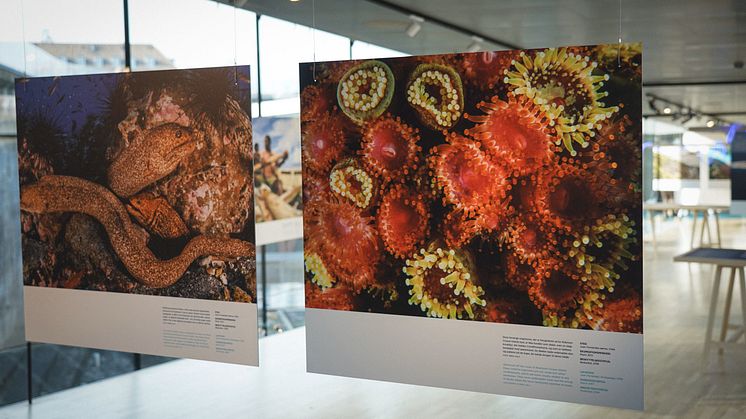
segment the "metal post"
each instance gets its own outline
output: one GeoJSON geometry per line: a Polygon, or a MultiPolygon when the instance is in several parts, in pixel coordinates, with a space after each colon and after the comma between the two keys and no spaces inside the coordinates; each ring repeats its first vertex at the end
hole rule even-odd
{"type": "Polygon", "coordinates": [[[129,23],[128,0],[123,0],[124,16],[124,41],[125,63],[125,67],[127,71],[131,71],[131,51],[129,31],[129,23]]]}
{"type": "Polygon", "coordinates": [[[32,360],[32,346],[31,342],[27,342],[27,399],[29,404],[32,404],[33,396],[33,391],[32,360]]]}
{"type": "Polygon", "coordinates": [[[262,259],[261,266],[261,273],[262,295],[262,322],[263,328],[265,332],[265,337],[268,333],[267,310],[267,286],[266,263],[266,245],[260,246],[262,259]]]}
{"type": "Polygon", "coordinates": [[[261,61],[260,48],[259,27],[261,15],[257,13],[256,18],[256,47],[257,69],[257,84],[258,112],[258,117],[262,117],[262,101],[261,78],[261,61]]]}
{"type": "Polygon", "coordinates": [[[133,356],[134,370],[137,371],[141,369],[142,367],[142,355],[139,353],[134,353],[133,356]]]}

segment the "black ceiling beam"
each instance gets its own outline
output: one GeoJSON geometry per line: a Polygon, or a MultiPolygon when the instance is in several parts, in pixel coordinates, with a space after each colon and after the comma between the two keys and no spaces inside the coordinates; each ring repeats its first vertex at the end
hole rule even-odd
{"type": "MultiPolygon", "coordinates": [[[[746,115],[746,112],[729,112],[725,113],[692,113],[696,117],[708,117],[712,119],[717,119],[722,116],[742,116],[746,115]]],[[[691,114],[676,112],[678,113],[674,113],[666,114],[662,113],[658,114],[654,113],[643,114],[642,117],[649,117],[672,118],[680,118],[687,117],[691,114]]],[[[727,120],[723,122],[728,122],[727,120]]]]}
{"type": "Polygon", "coordinates": [[[390,9],[408,16],[411,15],[415,15],[425,19],[426,22],[430,22],[468,36],[477,36],[485,41],[515,50],[523,49],[521,46],[477,32],[469,29],[421,12],[410,9],[386,0],[365,0],[371,3],[390,9]]]}
{"type": "Polygon", "coordinates": [[[648,82],[643,82],[643,87],[677,87],[700,86],[711,86],[734,85],[746,85],[746,79],[742,80],[728,80],[716,81],[712,80],[708,81],[697,81],[675,82],[658,81],[648,82]]]}
{"type": "Polygon", "coordinates": [[[708,115],[719,116],[737,116],[746,115],[746,112],[742,111],[732,111],[730,112],[719,112],[711,113],[708,115]]]}

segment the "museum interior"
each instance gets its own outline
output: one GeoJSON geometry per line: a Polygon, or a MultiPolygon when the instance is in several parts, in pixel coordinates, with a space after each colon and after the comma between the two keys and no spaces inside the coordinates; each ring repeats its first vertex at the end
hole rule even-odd
{"type": "Polygon", "coordinates": [[[206,417],[309,418],[529,417],[534,418],[746,418],[746,2],[719,0],[644,1],[640,0],[2,0],[0,19],[0,418],[202,418],[206,417]],[[229,314],[214,312],[216,357],[178,352],[207,335],[171,331],[169,322],[198,323],[197,310],[176,307],[183,301],[251,306],[251,333],[235,339],[229,314]],[[568,357],[555,352],[551,362],[523,366],[504,330],[491,341],[477,327],[517,327],[535,338],[580,338],[580,363],[567,367],[568,357]],[[96,311],[115,302],[69,302],[75,314],[56,311],[64,297],[33,297],[40,288],[153,299],[161,304],[150,322],[145,308],[134,303],[107,316],[96,311]],[[603,348],[615,354],[606,376],[589,381],[582,348],[595,333],[620,339],[603,348]],[[215,250],[194,255],[165,287],[166,259],[183,257],[200,238],[215,250]],[[199,142],[161,174],[148,178],[151,164],[181,154],[186,144],[164,146],[159,140],[181,141],[183,133],[199,142]],[[230,192],[245,180],[233,203],[201,206],[214,190],[230,192]],[[428,293],[428,286],[449,285],[452,277],[449,305],[428,293]],[[523,128],[535,131],[505,144],[498,139],[523,128]],[[254,360],[231,360],[245,343],[251,348],[254,360]],[[397,173],[398,146],[414,156],[397,173]],[[555,179],[543,201],[540,186],[545,176],[555,179]],[[359,318],[327,318],[322,312],[356,314],[359,318]],[[247,165],[234,171],[233,149],[247,165]],[[227,227],[238,213],[243,217],[241,228],[227,227]],[[384,332],[384,317],[400,326],[384,332]],[[436,285],[427,272],[445,272],[436,285]],[[74,215],[43,214],[59,207],[74,215]],[[215,247],[214,230],[228,236],[215,247]],[[549,154],[529,155],[545,143],[549,154]],[[464,155],[481,160],[460,166],[464,155]],[[516,165],[503,171],[500,158],[516,165]],[[114,237],[119,224],[126,239],[114,237]],[[193,106],[214,107],[199,114],[193,106]],[[215,73],[231,83],[215,82],[215,73]]]}

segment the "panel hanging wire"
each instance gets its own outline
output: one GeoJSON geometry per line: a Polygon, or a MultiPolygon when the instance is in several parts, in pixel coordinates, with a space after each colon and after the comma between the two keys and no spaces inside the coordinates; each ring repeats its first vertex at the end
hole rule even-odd
{"type": "Polygon", "coordinates": [[[234,69],[234,85],[238,87],[238,81],[237,58],[237,10],[238,6],[235,0],[232,1],[233,9],[233,33],[234,37],[233,41],[234,53],[234,59],[233,63],[234,69]]]}
{"type": "Polygon", "coordinates": [[[621,67],[621,59],[622,37],[622,0],[619,0],[619,11],[618,38],[618,50],[617,61],[618,67],[621,67]]]}
{"type": "Polygon", "coordinates": [[[313,80],[315,84],[317,82],[316,73],[316,40],[315,36],[316,34],[315,11],[315,0],[312,0],[312,27],[313,57],[313,80]]]}
{"type": "Polygon", "coordinates": [[[23,0],[20,0],[20,12],[21,16],[22,36],[23,63],[24,69],[24,78],[28,78],[27,67],[27,53],[26,48],[25,27],[24,4],[23,0]]]}

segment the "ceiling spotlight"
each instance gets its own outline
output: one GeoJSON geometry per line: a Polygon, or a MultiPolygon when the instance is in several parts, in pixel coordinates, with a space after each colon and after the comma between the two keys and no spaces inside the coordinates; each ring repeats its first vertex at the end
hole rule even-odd
{"type": "Polygon", "coordinates": [[[410,38],[414,38],[420,31],[422,27],[422,23],[424,23],[424,18],[414,15],[409,15],[410,23],[406,29],[406,33],[410,38]]]}
{"type": "Polygon", "coordinates": [[[715,126],[715,121],[711,119],[706,122],[706,126],[709,128],[711,128],[715,126]]]}
{"type": "Polygon", "coordinates": [[[663,109],[663,113],[666,114],[671,114],[672,110],[670,107],[666,107],[663,109]]]}
{"type": "Polygon", "coordinates": [[[484,39],[480,37],[476,36],[471,36],[472,41],[467,47],[467,52],[471,52],[471,53],[480,51],[482,48],[482,44],[484,41],[484,39]]]}

